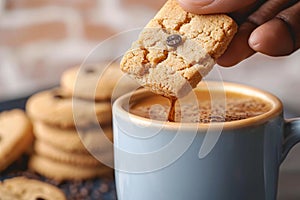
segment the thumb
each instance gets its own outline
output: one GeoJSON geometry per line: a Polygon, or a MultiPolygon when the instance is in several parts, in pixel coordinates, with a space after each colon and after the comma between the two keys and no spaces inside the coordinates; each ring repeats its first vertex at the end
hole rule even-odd
{"type": "Polygon", "coordinates": [[[178,2],[186,11],[198,14],[203,14],[224,13],[229,13],[240,10],[241,9],[253,4],[257,2],[259,0],[177,0],[178,2]]]}

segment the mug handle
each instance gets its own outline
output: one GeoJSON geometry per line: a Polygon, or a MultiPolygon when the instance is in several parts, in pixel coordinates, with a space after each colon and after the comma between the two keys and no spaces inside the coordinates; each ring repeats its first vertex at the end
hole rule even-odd
{"type": "Polygon", "coordinates": [[[281,162],[282,163],[293,146],[300,142],[300,118],[292,118],[294,119],[290,119],[286,120],[285,125],[284,134],[284,138],[282,151],[281,162]]]}

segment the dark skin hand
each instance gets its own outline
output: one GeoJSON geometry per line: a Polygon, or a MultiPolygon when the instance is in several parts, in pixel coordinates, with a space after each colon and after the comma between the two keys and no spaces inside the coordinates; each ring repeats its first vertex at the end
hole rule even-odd
{"type": "Polygon", "coordinates": [[[217,60],[217,63],[222,66],[233,66],[254,54],[258,52],[271,56],[285,56],[291,54],[300,48],[300,0],[177,0],[182,7],[187,11],[194,13],[201,14],[227,13],[239,24],[239,28],[238,32],[232,41],[226,52],[217,60]]]}

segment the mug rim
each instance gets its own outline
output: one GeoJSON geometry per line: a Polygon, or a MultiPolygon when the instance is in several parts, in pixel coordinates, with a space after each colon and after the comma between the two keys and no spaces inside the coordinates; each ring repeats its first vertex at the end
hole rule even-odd
{"type": "Polygon", "coordinates": [[[162,121],[150,119],[133,114],[128,111],[124,108],[124,102],[129,102],[129,99],[133,96],[155,95],[147,89],[143,88],[123,95],[115,100],[113,104],[113,117],[117,116],[122,118],[124,120],[129,122],[147,126],[147,125],[151,124],[151,127],[160,127],[164,126],[164,128],[169,129],[177,129],[200,130],[207,131],[208,129],[213,130],[218,130],[222,127],[222,130],[229,130],[236,129],[262,124],[282,114],[283,112],[283,106],[281,101],[279,98],[267,91],[243,84],[230,82],[212,81],[203,81],[203,79],[195,89],[199,89],[203,84],[208,84],[216,89],[222,84],[226,91],[234,92],[242,95],[253,96],[263,100],[269,102],[272,106],[270,110],[262,114],[252,117],[244,119],[225,122],[202,123],[196,122],[176,122],[162,121]]]}

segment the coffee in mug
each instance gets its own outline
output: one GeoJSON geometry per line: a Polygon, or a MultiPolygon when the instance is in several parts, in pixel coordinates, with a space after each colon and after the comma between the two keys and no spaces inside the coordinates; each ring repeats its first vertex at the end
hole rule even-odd
{"type": "MultiPolygon", "coordinates": [[[[148,98],[135,101],[130,103],[129,112],[136,115],[150,119],[164,121],[184,122],[193,123],[226,122],[245,119],[257,116],[267,112],[271,109],[271,104],[263,99],[244,94],[240,94],[228,91],[224,94],[226,99],[212,99],[208,91],[201,91],[196,88],[193,92],[196,97],[196,102],[189,95],[179,100],[174,101],[160,95],[156,95],[154,94],[148,98]],[[172,112],[176,112],[170,121],[170,116],[173,116],[172,112]]],[[[219,91],[220,94],[213,94],[221,97],[224,91],[219,91]]]]}

